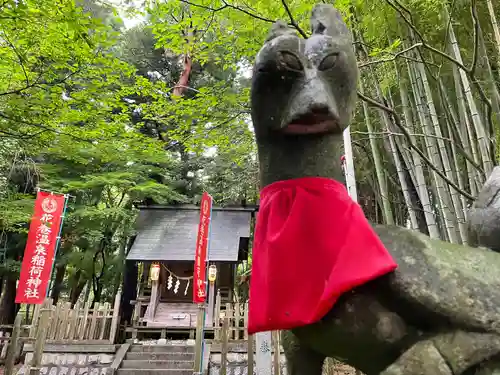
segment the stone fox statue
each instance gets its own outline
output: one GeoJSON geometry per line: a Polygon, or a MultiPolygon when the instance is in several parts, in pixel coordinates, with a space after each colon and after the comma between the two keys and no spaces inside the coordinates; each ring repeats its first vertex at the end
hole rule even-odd
{"type": "MultiPolygon", "coordinates": [[[[500,254],[485,248],[472,248],[431,239],[423,234],[397,227],[374,225],[374,230],[398,266],[396,270],[343,294],[325,316],[315,323],[283,331],[282,341],[287,359],[289,375],[320,375],[325,357],[336,358],[370,375],[437,375],[500,374],[500,254]]],[[[313,176],[342,180],[340,157],[343,139],[342,132],[349,124],[356,101],[358,73],[351,35],[339,12],[330,5],[320,4],[313,9],[311,20],[312,37],[301,39],[281,22],[276,23],[256,58],[252,84],[251,105],[260,165],[260,182],[263,188],[275,182],[313,176]]],[[[475,230],[476,245],[500,246],[498,241],[488,241],[500,232],[493,222],[493,229],[487,231],[475,230]]],[[[496,200],[496,188],[483,189],[483,208],[496,200]]],[[[488,227],[488,216],[475,212],[474,227],[488,227]]],[[[309,251],[314,256],[314,248],[309,251]]]]}

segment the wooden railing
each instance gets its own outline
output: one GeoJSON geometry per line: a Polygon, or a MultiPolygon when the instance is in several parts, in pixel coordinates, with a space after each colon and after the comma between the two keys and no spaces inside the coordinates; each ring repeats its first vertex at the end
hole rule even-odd
{"type": "Polygon", "coordinates": [[[14,326],[0,326],[0,365],[4,365],[4,375],[13,375],[14,371],[14,366],[16,359],[20,356],[22,348],[20,338],[22,327],[21,325],[22,319],[20,315],[17,315],[14,326]]]}
{"type": "MultiPolygon", "coordinates": [[[[248,302],[240,303],[224,303],[219,291],[216,296],[212,314],[209,313],[210,305],[206,305],[207,312],[205,324],[205,329],[209,331],[213,331],[214,337],[217,341],[221,336],[222,324],[225,317],[228,317],[229,327],[228,336],[230,340],[246,340],[248,336],[247,332],[248,320],[248,302]]],[[[159,301],[159,296],[153,292],[150,297],[143,297],[129,302],[134,306],[134,310],[131,327],[126,330],[137,335],[137,331],[149,331],[145,324],[149,321],[153,321],[159,301]]],[[[195,323],[195,318],[191,323],[185,327],[177,327],[174,329],[182,329],[184,328],[193,330],[196,328],[195,323]]],[[[158,330],[163,328],[157,326],[157,328],[151,328],[151,330],[158,330]]],[[[173,329],[172,327],[163,327],[164,330],[173,329]]],[[[186,311],[187,314],[193,311],[186,311]]]]}
{"type": "Polygon", "coordinates": [[[228,340],[246,340],[248,337],[247,329],[248,325],[248,303],[226,303],[221,306],[220,301],[216,301],[213,326],[214,332],[214,339],[217,340],[221,339],[222,326],[224,319],[228,319],[228,340]]]}
{"type": "MultiPolygon", "coordinates": [[[[229,345],[232,339],[231,336],[234,336],[234,327],[231,327],[231,317],[227,314],[222,320],[222,325],[220,328],[219,335],[214,339],[214,343],[220,345],[221,358],[219,375],[227,375],[229,372],[236,373],[234,369],[232,371],[228,371],[228,359],[229,345]]],[[[272,371],[265,370],[266,373],[281,374],[280,366],[281,366],[280,360],[281,352],[280,338],[279,331],[272,331],[271,347],[268,350],[272,356],[272,371]]],[[[245,338],[247,349],[247,374],[254,374],[254,352],[260,348],[256,348],[255,337],[252,335],[245,334],[245,338]]],[[[263,369],[256,368],[256,374],[263,373],[263,369]]],[[[235,319],[235,315],[233,315],[233,320],[235,319]]]]}
{"type": "Polygon", "coordinates": [[[146,318],[147,320],[148,313],[149,315],[148,310],[150,302],[150,297],[141,297],[136,300],[132,300],[131,299],[130,304],[134,306],[133,314],[132,318],[132,322],[128,322],[133,326],[140,325],[144,324],[145,320],[146,318]],[[143,307],[146,307],[144,314],[142,313],[143,309],[143,307]]]}
{"type": "Polygon", "coordinates": [[[1,328],[0,329],[0,364],[4,363],[5,359],[6,359],[8,347],[10,342],[10,338],[12,329],[9,327],[3,327],[1,328]]]}

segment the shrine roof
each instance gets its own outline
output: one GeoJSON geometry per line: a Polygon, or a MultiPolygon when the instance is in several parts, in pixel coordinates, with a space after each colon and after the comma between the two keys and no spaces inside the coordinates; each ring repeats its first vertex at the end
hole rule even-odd
{"type": "MultiPolygon", "coordinates": [[[[127,256],[127,260],[144,261],[194,261],[196,239],[200,214],[199,206],[191,205],[183,205],[179,206],[147,206],[139,207],[139,215],[136,223],[137,235],[127,256]]],[[[213,261],[221,261],[236,262],[247,258],[245,253],[248,249],[248,240],[250,236],[250,224],[252,213],[256,211],[256,207],[213,207],[212,212],[211,233],[209,251],[209,258],[213,261]]]]}

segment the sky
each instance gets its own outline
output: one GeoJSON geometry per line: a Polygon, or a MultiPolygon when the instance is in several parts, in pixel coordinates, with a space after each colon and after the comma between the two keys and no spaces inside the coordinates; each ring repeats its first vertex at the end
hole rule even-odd
{"type": "Polygon", "coordinates": [[[117,8],[126,28],[128,29],[135,26],[144,20],[144,17],[137,16],[133,17],[129,17],[124,9],[127,7],[131,7],[133,6],[139,9],[142,8],[141,1],[137,0],[130,0],[128,5],[124,5],[122,0],[107,0],[106,2],[112,4],[117,8]]]}

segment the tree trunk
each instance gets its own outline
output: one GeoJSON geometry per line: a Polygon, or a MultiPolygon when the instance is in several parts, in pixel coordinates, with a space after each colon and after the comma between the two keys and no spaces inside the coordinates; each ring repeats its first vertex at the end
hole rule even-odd
{"type": "Polygon", "coordinates": [[[81,280],[81,276],[82,272],[81,270],[78,270],[73,278],[73,286],[70,293],[70,302],[72,306],[73,307],[77,302],[86,284],[86,280],[81,280]]]}
{"type": "Polygon", "coordinates": [[[182,96],[187,89],[191,71],[192,67],[192,62],[191,57],[187,54],[185,54],[183,64],[184,64],[182,72],[178,82],[174,88],[173,93],[174,96],[182,96]]]}
{"type": "Polygon", "coordinates": [[[93,308],[94,308],[96,303],[100,303],[101,300],[102,290],[103,289],[100,281],[98,280],[93,282],[93,293],[94,291],[93,300],[91,306],[93,308]]]}
{"type": "Polygon", "coordinates": [[[5,281],[4,290],[3,294],[0,299],[0,324],[13,324],[14,322],[17,311],[20,308],[15,303],[16,288],[17,278],[14,276],[7,276],[5,281]]]}
{"type": "Polygon", "coordinates": [[[56,272],[52,289],[51,293],[51,297],[53,300],[53,304],[57,304],[62,288],[63,283],[66,270],[66,265],[64,264],[56,266],[56,272]]]}
{"type": "Polygon", "coordinates": [[[91,282],[90,280],[85,283],[84,291],[85,290],[84,297],[84,301],[86,304],[90,297],[91,286],[91,282]]]}
{"type": "Polygon", "coordinates": [[[125,270],[123,280],[123,289],[122,298],[120,302],[120,309],[121,321],[130,323],[132,318],[133,311],[133,307],[129,301],[136,300],[137,296],[138,269],[137,262],[128,260],[129,261],[125,261],[125,270]]]}

